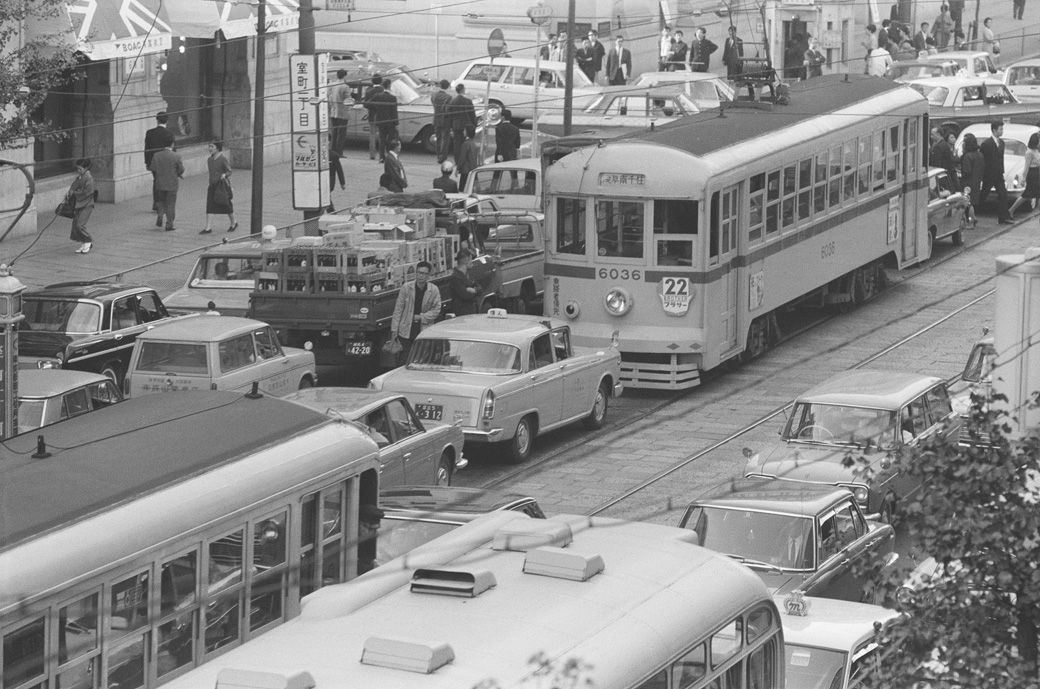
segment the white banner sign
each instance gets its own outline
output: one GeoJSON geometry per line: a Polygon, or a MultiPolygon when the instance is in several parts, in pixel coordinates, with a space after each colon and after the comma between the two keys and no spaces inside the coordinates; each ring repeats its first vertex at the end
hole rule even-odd
{"type": "Polygon", "coordinates": [[[328,157],[327,54],[314,55],[290,55],[291,122],[293,205],[296,210],[315,210],[327,207],[331,201],[327,180],[329,162],[328,157]]]}

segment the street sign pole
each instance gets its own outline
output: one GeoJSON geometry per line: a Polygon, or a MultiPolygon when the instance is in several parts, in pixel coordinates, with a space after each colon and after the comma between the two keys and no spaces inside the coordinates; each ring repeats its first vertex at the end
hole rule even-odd
{"type": "Polygon", "coordinates": [[[538,119],[540,114],[539,105],[540,86],[541,76],[540,70],[541,40],[541,27],[550,21],[553,15],[552,8],[540,3],[531,7],[527,11],[527,16],[536,26],[536,38],[534,108],[534,116],[532,120],[532,157],[537,157],[539,153],[538,142],[538,119]]]}
{"type": "Polygon", "coordinates": [[[494,58],[502,54],[505,48],[505,43],[503,32],[498,28],[494,28],[491,33],[488,40],[487,49],[490,60],[490,68],[487,76],[485,97],[484,101],[483,134],[481,138],[479,165],[484,164],[485,147],[489,134],[491,121],[490,116],[490,92],[491,74],[493,74],[494,58]]]}

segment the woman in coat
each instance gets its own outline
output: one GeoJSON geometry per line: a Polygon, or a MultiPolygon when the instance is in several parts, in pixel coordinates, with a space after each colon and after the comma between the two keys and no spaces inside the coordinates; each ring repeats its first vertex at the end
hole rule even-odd
{"type": "Polygon", "coordinates": [[[235,219],[230,182],[231,168],[229,161],[223,151],[223,141],[215,140],[208,143],[209,155],[207,159],[208,177],[208,185],[206,203],[207,222],[205,228],[199,234],[207,234],[212,232],[212,215],[228,215],[229,225],[227,232],[233,232],[237,229],[238,224],[235,219]]]}
{"type": "Polygon", "coordinates": [[[75,250],[76,253],[87,253],[91,250],[93,241],[91,236],[85,228],[94,208],[94,202],[95,187],[91,173],[92,161],[88,158],[80,158],[75,163],[77,176],[68,190],[66,198],[73,204],[74,210],[70,239],[80,243],[80,247],[75,250]]]}
{"type": "Polygon", "coordinates": [[[1040,199],[1040,133],[1033,133],[1027,143],[1027,150],[1024,157],[1025,181],[1025,187],[1021,195],[1014,202],[1008,212],[1013,216],[1016,210],[1023,204],[1029,204],[1031,209],[1035,208],[1037,199],[1040,199]]]}
{"type": "MultiPolygon", "coordinates": [[[[964,135],[963,148],[963,153],[961,157],[961,181],[970,196],[972,210],[978,205],[985,165],[984,160],[977,140],[974,134],[968,133],[964,135]]],[[[974,212],[969,219],[974,223],[974,212]]]]}

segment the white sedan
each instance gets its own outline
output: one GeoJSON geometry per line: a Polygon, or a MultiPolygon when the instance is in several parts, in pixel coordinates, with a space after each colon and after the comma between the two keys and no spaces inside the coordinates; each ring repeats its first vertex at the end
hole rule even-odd
{"type": "MultiPolygon", "coordinates": [[[[1021,195],[1025,185],[1025,153],[1027,149],[1027,143],[1032,134],[1040,131],[1040,127],[1021,124],[1009,123],[1004,125],[1003,140],[1005,145],[1004,168],[1004,175],[1009,197],[1013,198],[1021,195]]],[[[955,153],[959,158],[963,153],[963,143],[966,133],[972,133],[980,143],[991,136],[990,124],[985,123],[967,125],[960,133],[955,144],[955,153]]]]}

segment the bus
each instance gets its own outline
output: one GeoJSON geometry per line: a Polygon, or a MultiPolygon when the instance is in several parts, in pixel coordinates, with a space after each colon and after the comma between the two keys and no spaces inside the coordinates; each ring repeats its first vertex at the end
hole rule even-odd
{"type": "Polygon", "coordinates": [[[374,557],[375,542],[358,543],[359,511],[378,502],[378,448],[361,428],[289,402],[260,395],[202,391],[147,396],[6,440],[0,448],[0,657],[2,689],[148,689],[296,616],[302,597],[324,586],[354,578],[361,558],[374,557]]]}
{"type": "Polygon", "coordinates": [[[783,312],[796,303],[850,305],[870,299],[883,287],[885,262],[901,268],[929,258],[932,239],[927,220],[928,113],[926,100],[913,90],[885,79],[852,74],[823,76],[791,85],[787,105],[731,104],[648,131],[586,145],[588,140],[550,142],[543,150],[547,242],[545,314],[569,319],[574,344],[601,347],[616,341],[622,353],[622,383],[633,388],[686,389],[699,385],[701,373],[729,360],[754,358],[769,349],[784,332],[783,312]]]}
{"type": "Polygon", "coordinates": [[[690,533],[666,525],[564,515],[537,520],[516,512],[497,512],[481,517],[346,584],[325,588],[306,600],[301,616],[170,683],[169,689],[277,689],[293,687],[324,689],[469,689],[480,687],[556,686],[550,679],[570,677],[566,686],[592,686],[601,689],[781,689],[784,685],[782,621],[765,585],[752,571],[726,557],[693,544],[690,533]]]}

